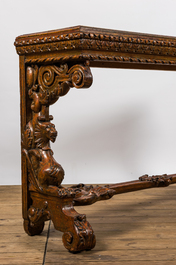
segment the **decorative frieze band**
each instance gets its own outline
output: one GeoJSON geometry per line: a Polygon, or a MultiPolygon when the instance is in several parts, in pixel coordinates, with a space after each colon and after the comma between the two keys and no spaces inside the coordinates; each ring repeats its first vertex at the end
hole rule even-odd
{"type": "Polygon", "coordinates": [[[68,34],[64,34],[46,37],[30,38],[17,38],[14,44],[16,46],[17,52],[20,55],[36,53],[40,53],[54,51],[68,50],[77,49],[100,50],[104,51],[127,52],[139,54],[149,54],[169,56],[176,56],[176,40],[169,39],[165,38],[161,40],[154,35],[154,37],[150,37],[146,35],[146,37],[134,37],[129,35],[129,37],[117,35],[102,34],[90,33],[72,33],[68,34]]]}
{"type": "Polygon", "coordinates": [[[143,38],[128,36],[130,37],[114,35],[106,34],[88,33],[84,33],[80,32],[82,33],[59,34],[48,37],[41,37],[17,40],[15,41],[14,45],[17,46],[22,46],[26,45],[39,44],[57,42],[66,40],[66,41],[70,40],[85,39],[95,40],[108,41],[115,42],[128,43],[143,44],[152,45],[163,46],[172,47],[176,47],[176,41],[164,40],[165,41],[161,40],[150,38],[152,39],[147,38],[143,38]]]}

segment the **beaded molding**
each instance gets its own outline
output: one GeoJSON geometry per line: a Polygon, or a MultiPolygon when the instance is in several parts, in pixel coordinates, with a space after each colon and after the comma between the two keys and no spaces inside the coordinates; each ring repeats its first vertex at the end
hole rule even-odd
{"type": "Polygon", "coordinates": [[[161,40],[144,38],[134,37],[128,37],[118,36],[106,34],[86,33],[72,33],[68,34],[64,34],[56,35],[48,37],[42,37],[32,38],[24,40],[17,39],[14,43],[15,46],[21,46],[35,44],[39,44],[48,43],[66,40],[85,39],[99,40],[106,41],[114,41],[118,42],[144,44],[150,45],[154,45],[171,47],[176,47],[176,40],[174,41],[167,40],[165,41],[161,40]]]}
{"type": "Polygon", "coordinates": [[[71,34],[59,35],[47,37],[31,38],[32,39],[21,40],[17,38],[14,44],[16,47],[17,53],[20,55],[35,53],[41,53],[46,52],[63,50],[82,49],[99,50],[121,52],[143,54],[151,54],[169,56],[176,56],[176,41],[172,41],[167,38],[165,41],[157,39],[154,35],[155,39],[144,38],[132,37],[127,37],[103,34],[85,33],[73,33],[71,34]]]}

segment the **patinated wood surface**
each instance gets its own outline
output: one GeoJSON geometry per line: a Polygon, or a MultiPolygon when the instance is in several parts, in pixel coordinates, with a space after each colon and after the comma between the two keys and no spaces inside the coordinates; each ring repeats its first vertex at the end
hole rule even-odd
{"type": "MultiPolygon", "coordinates": [[[[169,70],[176,71],[176,37],[162,36],[96,28],[78,26],[70,28],[52,31],[19,36],[15,41],[16,50],[20,58],[21,137],[22,179],[22,208],[24,231],[31,236],[41,234],[46,221],[52,220],[55,228],[63,233],[62,240],[66,249],[73,253],[93,249],[96,243],[95,235],[91,225],[87,220],[85,214],[80,214],[75,210],[75,206],[89,205],[101,200],[106,200],[111,198],[116,194],[157,187],[165,187],[176,182],[176,174],[153,176],[143,175],[137,180],[124,183],[101,186],[96,186],[80,184],[69,187],[63,187],[62,183],[65,173],[61,165],[54,159],[54,155],[49,142],[55,142],[58,133],[52,121],[53,117],[49,112],[49,107],[61,97],[66,95],[73,86],[78,89],[91,87],[93,79],[91,72],[91,67],[98,67],[169,70]]],[[[112,216],[110,223],[121,222],[120,218],[112,216]]],[[[163,220],[167,222],[167,217],[163,220]]]]}

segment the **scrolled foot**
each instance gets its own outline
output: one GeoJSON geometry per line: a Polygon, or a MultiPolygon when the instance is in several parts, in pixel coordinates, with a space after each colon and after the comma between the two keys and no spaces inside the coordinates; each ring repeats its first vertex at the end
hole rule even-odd
{"type": "Polygon", "coordinates": [[[93,229],[92,228],[88,221],[87,222],[86,217],[84,214],[80,214],[77,212],[75,210],[72,203],[73,199],[72,197],[60,198],[56,198],[55,196],[55,200],[52,200],[52,204],[50,204],[49,208],[50,206],[51,219],[53,222],[55,229],[64,233],[63,234],[62,240],[64,245],[67,250],[73,253],[79,252],[81,251],[93,249],[95,247],[96,241],[93,229]]]}
{"type": "Polygon", "coordinates": [[[75,229],[71,232],[64,232],[63,237],[62,236],[63,243],[66,249],[73,253],[79,252],[85,250],[90,250],[95,247],[96,241],[94,233],[90,225],[86,220],[86,219],[85,215],[80,215],[76,217],[74,221],[74,227],[75,229]]]}

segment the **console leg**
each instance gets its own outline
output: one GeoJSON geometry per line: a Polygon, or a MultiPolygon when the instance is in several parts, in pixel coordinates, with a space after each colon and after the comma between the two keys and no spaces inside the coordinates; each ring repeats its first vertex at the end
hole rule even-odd
{"type": "Polygon", "coordinates": [[[26,233],[30,236],[40,234],[42,231],[44,226],[44,222],[51,219],[53,222],[55,229],[64,233],[62,238],[65,248],[74,253],[94,248],[96,241],[94,233],[92,228],[88,221],[86,220],[86,216],[75,211],[73,204],[73,198],[69,194],[69,189],[64,189],[63,187],[63,192],[65,192],[65,196],[61,198],[56,196],[40,195],[36,192],[31,192],[31,197],[33,202],[32,206],[28,209],[28,216],[29,220],[24,220],[24,228],[26,233]]]}

